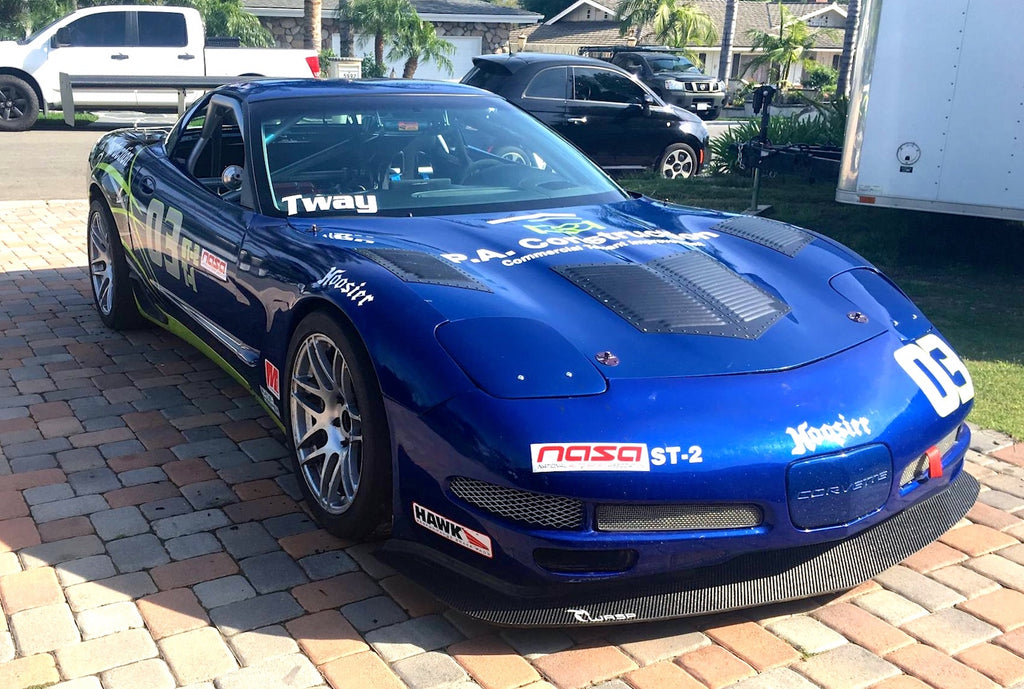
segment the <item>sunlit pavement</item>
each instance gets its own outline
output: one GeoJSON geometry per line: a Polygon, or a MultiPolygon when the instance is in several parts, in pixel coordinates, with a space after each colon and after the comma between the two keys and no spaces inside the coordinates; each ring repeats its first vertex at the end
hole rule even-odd
{"type": "Polygon", "coordinates": [[[158,329],[119,334],[105,329],[94,312],[85,271],[85,201],[0,202],[0,604],[0,689],[20,689],[56,683],[64,689],[344,687],[571,688],[597,686],[603,689],[877,687],[885,689],[1011,687],[1024,681],[1024,524],[1024,448],[997,433],[978,432],[966,466],[984,484],[979,502],[963,521],[936,543],[847,594],[724,615],[654,624],[565,630],[505,630],[478,623],[448,609],[372,557],[376,545],[345,542],[320,531],[303,510],[282,436],[245,391],[190,346],[158,329]]]}

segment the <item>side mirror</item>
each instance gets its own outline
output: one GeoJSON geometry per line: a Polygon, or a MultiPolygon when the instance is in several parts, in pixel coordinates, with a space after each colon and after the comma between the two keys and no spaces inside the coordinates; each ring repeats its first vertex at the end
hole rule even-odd
{"type": "Polygon", "coordinates": [[[71,34],[68,27],[60,27],[51,38],[50,47],[55,49],[63,46],[67,46],[71,44],[71,34]]]}
{"type": "Polygon", "coordinates": [[[230,191],[236,191],[240,189],[242,184],[243,167],[238,165],[229,165],[222,171],[221,182],[230,191]]]}

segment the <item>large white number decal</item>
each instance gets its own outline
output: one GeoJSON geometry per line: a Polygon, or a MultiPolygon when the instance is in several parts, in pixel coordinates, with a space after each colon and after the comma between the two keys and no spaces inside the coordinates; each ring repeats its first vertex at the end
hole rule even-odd
{"type": "Polygon", "coordinates": [[[918,386],[932,405],[939,416],[943,418],[951,414],[963,404],[974,398],[974,390],[972,380],[966,367],[952,349],[935,334],[928,334],[916,341],[902,347],[894,353],[896,361],[918,386]]]}

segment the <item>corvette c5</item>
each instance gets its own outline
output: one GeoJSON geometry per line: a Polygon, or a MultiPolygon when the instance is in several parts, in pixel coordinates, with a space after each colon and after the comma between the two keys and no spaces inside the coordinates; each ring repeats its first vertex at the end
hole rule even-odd
{"type": "Polygon", "coordinates": [[[331,532],[348,537],[388,534],[381,554],[452,606],[478,617],[508,625],[578,625],[693,615],[842,590],[873,576],[930,542],[957,521],[973,503],[978,486],[962,468],[970,434],[964,422],[974,395],[970,374],[945,339],[897,287],[861,257],[826,237],[781,222],[666,204],[625,192],[563,139],[497,96],[465,86],[395,81],[260,81],[222,87],[199,100],[171,130],[121,130],[104,135],[90,156],[89,273],[100,318],[114,329],[151,321],[190,341],[253,393],[289,438],[302,491],[316,519],[331,532]],[[508,160],[495,152],[512,143],[527,155],[508,160]]]}

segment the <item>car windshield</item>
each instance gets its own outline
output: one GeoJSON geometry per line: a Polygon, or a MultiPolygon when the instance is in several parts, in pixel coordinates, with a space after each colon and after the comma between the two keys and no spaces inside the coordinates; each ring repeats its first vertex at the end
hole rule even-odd
{"type": "Polygon", "coordinates": [[[30,35],[17,41],[18,45],[27,45],[33,41],[41,34],[49,29],[58,22],[65,18],[62,16],[48,23],[44,26],[31,33],[30,35]]]}
{"type": "Polygon", "coordinates": [[[701,74],[700,70],[691,62],[686,58],[679,56],[663,56],[665,57],[647,58],[653,72],[671,72],[697,74],[701,74]]]}
{"type": "Polygon", "coordinates": [[[423,215],[605,203],[625,199],[625,193],[579,152],[527,114],[497,98],[486,96],[385,95],[374,97],[331,97],[278,100],[254,103],[252,111],[266,175],[265,190],[278,212],[288,215],[358,214],[423,215]]]}

